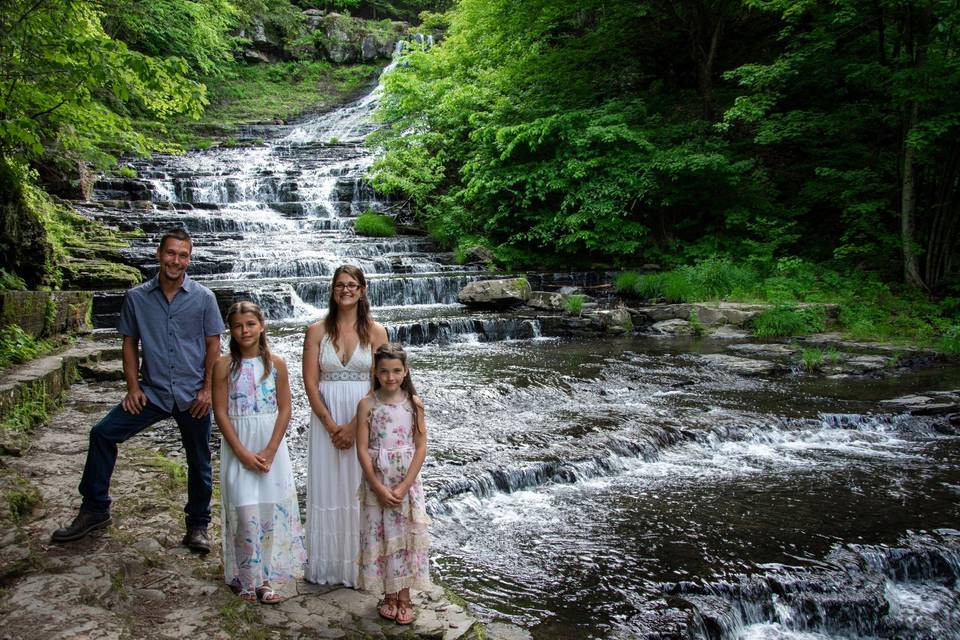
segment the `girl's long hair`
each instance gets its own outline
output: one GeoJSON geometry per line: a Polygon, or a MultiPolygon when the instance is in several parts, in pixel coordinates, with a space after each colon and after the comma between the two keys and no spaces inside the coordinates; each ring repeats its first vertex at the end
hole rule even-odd
{"type": "Polygon", "coordinates": [[[345,274],[356,280],[360,287],[359,292],[360,296],[357,305],[357,313],[356,328],[361,346],[367,346],[370,341],[370,326],[372,321],[370,317],[370,306],[366,295],[367,283],[364,275],[361,269],[352,265],[342,265],[335,270],[331,283],[328,307],[328,312],[324,320],[325,332],[335,347],[339,347],[338,342],[339,335],[338,326],[338,305],[335,298],[336,292],[334,286],[340,274],[345,274]]]}
{"type": "MultiPolygon", "coordinates": [[[[241,301],[233,304],[228,310],[226,317],[226,325],[230,328],[233,317],[242,314],[249,313],[254,315],[263,327],[258,343],[259,355],[262,360],[264,368],[264,373],[261,380],[265,380],[271,371],[272,365],[272,359],[267,340],[264,314],[258,305],[249,301],[241,301]]],[[[229,346],[231,359],[230,374],[232,378],[237,376],[241,367],[242,355],[239,346],[231,336],[229,346]]]]}
{"type": "MultiPolygon", "coordinates": [[[[397,343],[386,343],[378,348],[374,354],[374,371],[382,360],[393,359],[400,360],[406,369],[406,374],[400,386],[408,395],[414,416],[414,427],[419,433],[424,433],[424,417],[421,410],[413,400],[416,390],[411,378],[407,355],[401,345],[397,343]]],[[[379,390],[382,386],[378,378],[374,375],[373,387],[374,391],[379,390]]]]}

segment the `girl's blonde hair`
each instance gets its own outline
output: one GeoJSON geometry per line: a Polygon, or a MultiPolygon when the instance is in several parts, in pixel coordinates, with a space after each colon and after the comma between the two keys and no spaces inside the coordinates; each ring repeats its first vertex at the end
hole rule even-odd
{"type": "Polygon", "coordinates": [[[357,313],[356,328],[361,346],[367,346],[370,342],[370,328],[372,321],[370,317],[370,306],[366,295],[367,283],[364,275],[361,269],[352,265],[342,265],[335,270],[331,283],[328,307],[328,312],[324,320],[325,332],[334,346],[338,347],[339,330],[337,325],[338,315],[338,305],[336,301],[336,291],[335,286],[337,279],[341,274],[345,274],[356,280],[360,287],[360,297],[357,304],[357,313]]]}
{"type": "MultiPolygon", "coordinates": [[[[407,354],[399,343],[386,343],[378,348],[374,354],[374,371],[382,360],[397,359],[405,366],[406,373],[400,387],[408,394],[414,415],[414,427],[419,433],[424,433],[424,418],[422,410],[413,399],[417,394],[410,373],[407,354]]],[[[375,391],[382,387],[378,377],[374,376],[373,387],[375,391]]]]}
{"type": "MultiPolygon", "coordinates": [[[[233,304],[228,310],[226,317],[226,323],[229,330],[233,317],[248,313],[253,314],[264,328],[260,335],[258,343],[259,352],[264,368],[264,373],[261,380],[265,380],[271,371],[272,365],[272,357],[268,346],[265,328],[265,317],[260,307],[255,303],[248,301],[241,301],[233,304]]],[[[240,347],[231,336],[229,347],[231,359],[230,370],[231,377],[236,377],[240,371],[242,358],[240,347]]]]}

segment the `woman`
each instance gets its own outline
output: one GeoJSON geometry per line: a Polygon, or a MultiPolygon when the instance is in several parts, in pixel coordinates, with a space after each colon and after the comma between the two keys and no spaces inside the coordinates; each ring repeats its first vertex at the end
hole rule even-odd
{"type": "Polygon", "coordinates": [[[371,354],[388,339],[384,327],[371,319],[365,277],[359,268],[345,264],[334,271],[327,317],[307,328],[303,354],[303,380],[312,410],[308,465],[307,518],[306,526],[308,562],[304,577],[311,583],[357,585],[357,556],[359,549],[359,504],[357,492],[362,476],[355,449],[357,403],[370,391],[373,359],[371,354]]]}

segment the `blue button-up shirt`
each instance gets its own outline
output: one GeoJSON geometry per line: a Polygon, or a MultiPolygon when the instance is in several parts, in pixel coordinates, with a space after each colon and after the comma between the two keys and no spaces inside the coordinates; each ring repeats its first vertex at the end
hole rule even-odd
{"type": "Polygon", "coordinates": [[[181,285],[172,301],[168,302],[159,284],[158,276],[126,292],[117,328],[121,334],[139,339],[141,358],[140,373],[142,389],[149,400],[168,412],[172,412],[174,405],[185,411],[203,385],[206,350],[205,337],[222,334],[224,326],[214,293],[207,288],[193,281],[185,274],[181,285]]]}

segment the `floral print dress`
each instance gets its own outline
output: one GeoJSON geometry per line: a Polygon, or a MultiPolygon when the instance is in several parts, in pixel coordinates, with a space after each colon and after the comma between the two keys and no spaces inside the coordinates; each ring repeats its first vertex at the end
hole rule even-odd
{"type": "MultiPolygon", "coordinates": [[[[365,480],[360,487],[360,522],[359,587],[375,593],[394,593],[406,588],[426,589],[430,587],[428,556],[429,540],[428,527],[430,520],[427,514],[423,488],[419,473],[400,505],[395,508],[381,508],[376,495],[365,480]]],[[[387,486],[394,486],[404,479],[415,452],[413,433],[413,410],[409,399],[399,404],[384,403],[377,395],[369,417],[369,432],[368,451],[378,478],[387,486]]]]}
{"type": "MultiPolygon", "coordinates": [[[[285,437],[277,451],[268,473],[261,473],[244,468],[226,441],[221,442],[222,536],[225,582],[249,594],[267,581],[278,594],[290,595],[296,591],[296,579],[302,576],[306,556],[296,491],[285,437]]],[[[278,414],[276,391],[276,368],[272,367],[265,380],[262,358],[243,359],[236,377],[231,380],[228,394],[228,414],[240,440],[247,449],[255,453],[266,447],[271,438],[278,414]]]]}

